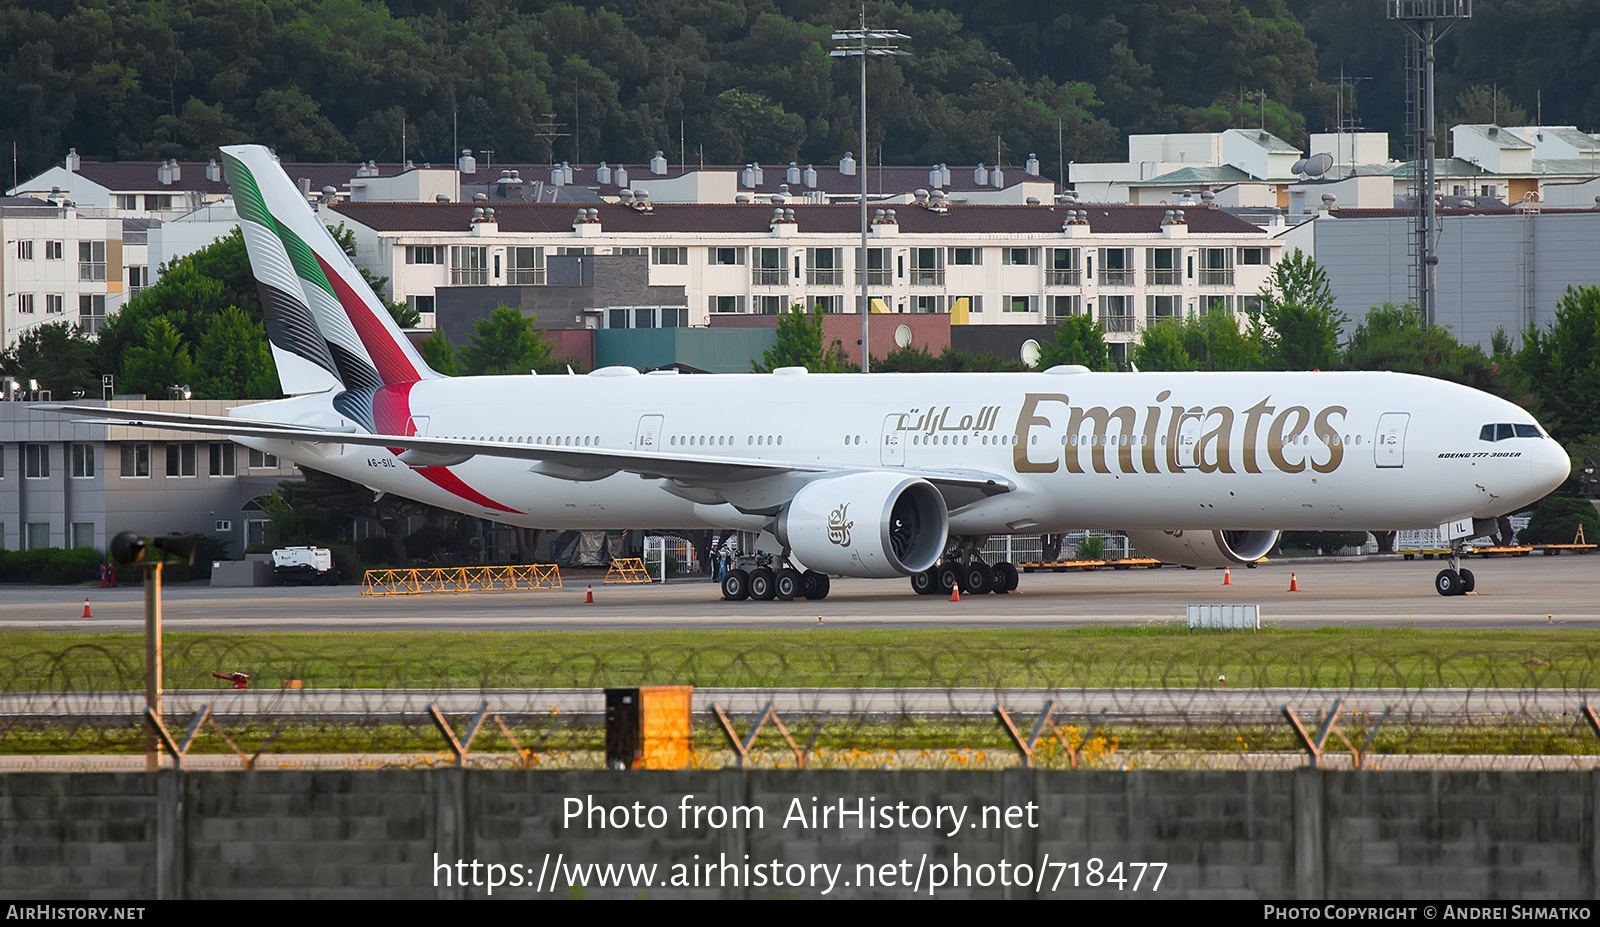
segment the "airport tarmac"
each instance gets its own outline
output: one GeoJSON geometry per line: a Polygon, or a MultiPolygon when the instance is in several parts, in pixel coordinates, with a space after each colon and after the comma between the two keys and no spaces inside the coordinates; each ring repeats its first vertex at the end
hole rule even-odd
{"type": "MultiPolygon", "coordinates": [[[[1223,571],[1174,568],[1023,574],[1019,591],[1008,595],[965,595],[958,604],[943,596],[915,596],[906,580],[834,579],[830,596],[822,602],[725,602],[711,582],[687,579],[662,585],[602,585],[600,574],[566,574],[564,589],[375,597],[361,596],[359,587],[215,588],[198,584],[173,584],[164,589],[164,626],[170,631],[508,629],[700,629],[816,626],[818,619],[836,626],[890,628],[995,627],[1029,628],[1124,625],[1181,619],[1187,604],[1257,604],[1265,624],[1289,627],[1362,626],[1525,628],[1540,626],[1600,628],[1600,556],[1566,555],[1556,557],[1486,558],[1463,562],[1476,574],[1477,594],[1444,598],[1433,592],[1432,581],[1443,562],[1380,557],[1270,562],[1231,571],[1232,585],[1222,586],[1223,571]],[[1300,592],[1289,592],[1291,570],[1297,575],[1300,592]],[[596,602],[583,603],[591,582],[596,602]]],[[[143,626],[141,587],[0,586],[0,628],[44,628],[66,630],[134,630],[143,626]],[[82,618],[84,596],[91,600],[92,618],[82,618]]]]}

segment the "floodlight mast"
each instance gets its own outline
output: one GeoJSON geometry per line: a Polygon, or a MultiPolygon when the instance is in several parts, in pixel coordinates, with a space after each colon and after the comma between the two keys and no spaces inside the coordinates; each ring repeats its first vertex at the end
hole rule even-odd
{"type": "Polygon", "coordinates": [[[1435,196],[1436,185],[1434,84],[1435,46],[1456,24],[1472,16],[1472,0],[1386,0],[1388,19],[1399,23],[1416,47],[1420,74],[1408,74],[1408,80],[1419,83],[1414,114],[1416,132],[1414,142],[1413,182],[1418,198],[1416,221],[1417,281],[1416,300],[1426,328],[1437,322],[1437,222],[1435,196]]]}
{"type": "Polygon", "coordinates": [[[870,373],[868,326],[869,310],[867,259],[868,236],[867,197],[867,124],[866,61],[868,57],[906,56],[910,54],[889,43],[909,40],[909,36],[890,29],[866,29],[864,7],[859,30],[833,32],[832,41],[855,43],[830,50],[830,57],[856,57],[860,58],[861,114],[861,133],[860,156],[857,167],[861,180],[860,214],[861,246],[858,270],[860,277],[859,310],[861,317],[861,373],[870,373]]]}

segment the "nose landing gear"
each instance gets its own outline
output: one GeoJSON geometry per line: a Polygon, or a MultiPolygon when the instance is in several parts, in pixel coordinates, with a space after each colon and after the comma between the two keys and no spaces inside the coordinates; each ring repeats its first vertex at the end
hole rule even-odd
{"type": "Polygon", "coordinates": [[[1475,578],[1471,570],[1460,568],[1460,558],[1461,546],[1458,542],[1452,544],[1449,560],[1450,566],[1440,571],[1435,577],[1434,588],[1441,596],[1450,596],[1467,594],[1475,591],[1475,578]]]}

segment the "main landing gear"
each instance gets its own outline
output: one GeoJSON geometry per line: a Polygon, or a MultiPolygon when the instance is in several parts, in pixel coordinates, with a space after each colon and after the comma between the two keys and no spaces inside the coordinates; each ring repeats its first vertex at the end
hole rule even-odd
{"type": "Polygon", "coordinates": [[[1475,577],[1470,570],[1460,568],[1460,545],[1453,544],[1449,558],[1450,566],[1440,571],[1435,577],[1434,588],[1442,596],[1461,595],[1475,591],[1475,577]]]}
{"type": "Polygon", "coordinates": [[[959,581],[961,589],[968,594],[1009,593],[1019,587],[1019,572],[1013,564],[1001,561],[992,565],[985,563],[976,551],[984,538],[957,538],[946,552],[946,557],[929,569],[912,575],[910,579],[913,590],[920,595],[936,595],[949,594],[959,581]]]}
{"type": "Polygon", "coordinates": [[[786,551],[779,559],[779,569],[773,569],[771,554],[761,553],[751,557],[740,557],[735,568],[729,570],[720,583],[723,598],[730,601],[741,601],[746,599],[790,601],[799,598],[815,601],[826,598],[830,590],[830,579],[828,575],[814,570],[801,571],[790,565],[786,551]]]}

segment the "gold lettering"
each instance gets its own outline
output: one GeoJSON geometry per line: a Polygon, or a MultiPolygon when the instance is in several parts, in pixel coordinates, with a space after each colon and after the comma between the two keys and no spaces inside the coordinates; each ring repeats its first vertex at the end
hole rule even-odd
{"type": "Polygon", "coordinates": [[[1329,460],[1323,464],[1312,463],[1313,470],[1320,473],[1328,473],[1338,468],[1344,454],[1344,448],[1339,438],[1339,431],[1331,426],[1329,417],[1336,414],[1343,418],[1347,413],[1347,408],[1339,406],[1331,406],[1318,413],[1314,423],[1314,430],[1316,434],[1329,449],[1329,460]]]}
{"type": "MultiPolygon", "coordinates": [[[[1091,443],[1091,460],[1096,473],[1109,473],[1105,449],[1108,443],[1117,443],[1119,464],[1123,473],[1136,473],[1133,461],[1131,438],[1135,432],[1136,413],[1131,406],[1122,406],[1111,412],[1103,407],[1080,408],[1072,407],[1067,432],[1069,436],[1078,434],[1086,422],[1093,424],[1097,436],[1091,443]],[[1115,436],[1110,430],[1112,418],[1118,421],[1119,429],[1115,436]]],[[[1083,473],[1078,448],[1069,443],[1065,451],[1068,472],[1083,473]]]]}
{"type": "MultiPolygon", "coordinates": [[[[1147,409],[1147,417],[1143,433],[1141,458],[1145,473],[1159,473],[1159,466],[1157,454],[1157,439],[1159,431],[1160,405],[1149,405],[1147,409]]],[[[1154,398],[1157,403],[1164,402],[1170,395],[1170,390],[1163,390],[1154,398]]]]}
{"type": "MultiPolygon", "coordinates": [[[[1069,403],[1068,396],[1061,394],[1042,394],[1028,393],[1019,412],[1015,432],[1016,442],[1013,446],[1013,458],[1014,468],[1017,473],[1050,473],[1058,470],[1059,462],[1054,459],[1041,463],[1035,463],[1028,459],[1029,440],[1031,428],[1036,425],[1050,426],[1050,420],[1045,416],[1036,414],[1038,405],[1043,402],[1069,403]]],[[[1069,457],[1069,469],[1073,458],[1069,457]]]]}
{"type": "Polygon", "coordinates": [[[1274,407],[1267,404],[1270,399],[1270,395],[1246,410],[1245,425],[1243,439],[1244,443],[1243,450],[1245,471],[1249,473],[1261,473],[1257,461],[1257,440],[1259,423],[1263,415],[1271,415],[1274,411],[1274,407]]]}
{"type": "Polygon", "coordinates": [[[1274,420],[1269,432],[1268,453],[1274,465],[1283,472],[1297,473],[1306,469],[1303,461],[1292,464],[1287,460],[1283,452],[1285,445],[1297,443],[1311,417],[1309,410],[1302,406],[1292,406],[1284,409],[1274,420]],[[1291,419],[1295,419],[1292,428],[1287,425],[1291,419]]]}
{"type": "Polygon", "coordinates": [[[1218,424],[1199,438],[1195,453],[1196,466],[1202,472],[1208,473],[1212,472],[1235,473],[1230,460],[1231,446],[1231,432],[1234,414],[1231,408],[1220,406],[1210,410],[1206,417],[1206,421],[1215,415],[1220,417],[1218,424]],[[1207,459],[1207,444],[1214,445],[1215,456],[1207,459]]]}

